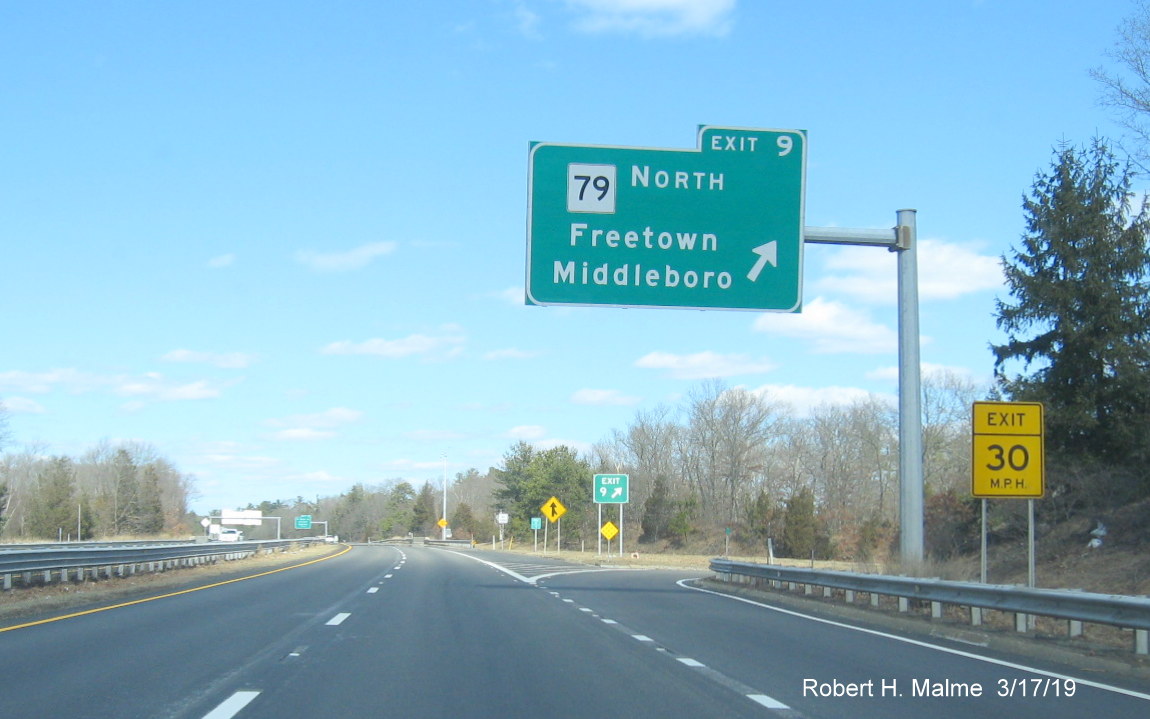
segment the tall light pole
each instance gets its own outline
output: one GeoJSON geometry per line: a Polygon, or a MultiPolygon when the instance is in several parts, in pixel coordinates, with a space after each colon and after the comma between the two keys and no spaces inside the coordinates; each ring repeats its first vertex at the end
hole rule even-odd
{"type": "Polygon", "coordinates": [[[441,540],[447,540],[447,534],[447,464],[446,453],[443,456],[443,507],[442,518],[444,522],[441,527],[441,540]]]}

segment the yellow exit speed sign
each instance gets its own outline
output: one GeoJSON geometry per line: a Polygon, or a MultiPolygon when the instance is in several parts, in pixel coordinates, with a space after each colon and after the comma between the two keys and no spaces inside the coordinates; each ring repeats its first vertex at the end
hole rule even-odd
{"type": "Polygon", "coordinates": [[[977,498],[1040,498],[1044,496],[1044,440],[1043,407],[1042,403],[1012,402],[974,402],[972,412],[972,495],[977,498]]]}

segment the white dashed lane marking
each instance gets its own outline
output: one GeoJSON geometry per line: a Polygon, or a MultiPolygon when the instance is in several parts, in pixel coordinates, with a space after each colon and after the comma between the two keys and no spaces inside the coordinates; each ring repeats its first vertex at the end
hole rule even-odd
{"type": "Polygon", "coordinates": [[[245,707],[261,693],[258,691],[237,691],[231,696],[203,717],[203,719],[230,719],[235,716],[245,707]]]}

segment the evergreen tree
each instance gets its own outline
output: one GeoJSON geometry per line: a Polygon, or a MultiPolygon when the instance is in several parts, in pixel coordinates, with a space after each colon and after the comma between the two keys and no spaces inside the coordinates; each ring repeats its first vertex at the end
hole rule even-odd
{"type": "Polygon", "coordinates": [[[661,474],[656,476],[651,493],[644,504],[641,526],[642,533],[638,541],[645,542],[655,542],[669,534],[669,527],[674,514],[674,503],[670,495],[669,485],[665,476],[661,474]]]}
{"type": "Polygon", "coordinates": [[[472,538],[476,538],[476,533],[478,529],[478,522],[470,506],[466,503],[460,503],[456,507],[451,517],[450,523],[453,538],[459,539],[472,538]]]}
{"type": "Polygon", "coordinates": [[[438,536],[436,522],[439,516],[437,509],[437,504],[434,490],[430,482],[425,482],[416,498],[409,530],[418,536],[438,536]]]}
{"type": "Polygon", "coordinates": [[[384,536],[401,535],[411,531],[413,506],[416,498],[416,493],[413,486],[407,482],[399,482],[390,491],[387,498],[383,517],[379,522],[379,531],[384,536]]]}
{"type": "Polygon", "coordinates": [[[532,445],[520,440],[504,456],[503,469],[493,469],[496,482],[500,486],[493,491],[497,509],[501,509],[509,514],[509,524],[507,528],[512,534],[528,532],[529,518],[538,515],[538,508],[549,496],[538,496],[538,492],[533,488],[530,468],[536,454],[532,445]],[[532,502],[537,498],[539,502],[532,506],[532,502]]]}
{"type": "Polygon", "coordinates": [[[1150,307],[1146,283],[1150,260],[1147,239],[1150,222],[1147,204],[1132,209],[1132,169],[1118,162],[1102,140],[1080,151],[1068,146],[1058,150],[1049,172],[1038,176],[1024,205],[1027,229],[1020,248],[1002,260],[1005,277],[1013,302],[997,301],[997,324],[1009,337],[1004,344],[992,346],[996,359],[996,372],[1006,394],[1013,399],[1046,403],[1046,444],[1049,451],[1077,458],[1091,458],[1119,464],[1143,464],[1150,459],[1150,307]],[[1010,360],[1021,360],[1028,373],[1007,379],[1004,366],[1010,360]]]}
{"type": "Polygon", "coordinates": [[[164,518],[160,488],[159,474],[155,465],[150,463],[144,467],[139,485],[139,513],[135,520],[134,532],[149,535],[159,534],[164,528],[164,518]]]}
{"type": "Polygon", "coordinates": [[[26,525],[26,529],[32,536],[55,539],[60,533],[67,534],[75,531],[77,514],[75,470],[70,459],[66,457],[53,457],[37,475],[36,491],[31,498],[26,525]]]}
{"type": "Polygon", "coordinates": [[[761,547],[766,546],[767,540],[772,537],[773,525],[776,512],[775,504],[765,490],[761,488],[748,508],[746,522],[748,531],[754,539],[757,546],[761,547]]]}
{"type": "Polygon", "coordinates": [[[113,518],[113,533],[117,535],[132,532],[135,528],[139,509],[138,496],[139,492],[137,472],[137,467],[130,453],[125,449],[121,448],[116,451],[112,461],[114,487],[113,518]]]}
{"type": "Polygon", "coordinates": [[[811,556],[816,546],[816,531],[815,502],[812,490],[808,487],[804,487],[785,501],[783,539],[785,551],[789,556],[796,558],[806,558],[811,556]]]}

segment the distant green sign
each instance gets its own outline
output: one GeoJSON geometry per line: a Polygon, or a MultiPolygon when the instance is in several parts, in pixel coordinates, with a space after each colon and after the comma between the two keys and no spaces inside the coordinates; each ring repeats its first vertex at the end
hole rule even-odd
{"type": "Polygon", "coordinates": [[[681,150],[533,143],[530,149],[526,300],[527,304],[800,311],[806,142],[805,131],[706,127],[699,129],[697,150],[681,150]]]}
{"type": "Polygon", "coordinates": [[[312,528],[312,515],[300,515],[295,518],[295,529],[307,530],[312,528]]]}
{"type": "Polygon", "coordinates": [[[624,504],[629,502],[629,474],[596,474],[593,478],[593,498],[595,503],[613,503],[624,504]]]}

